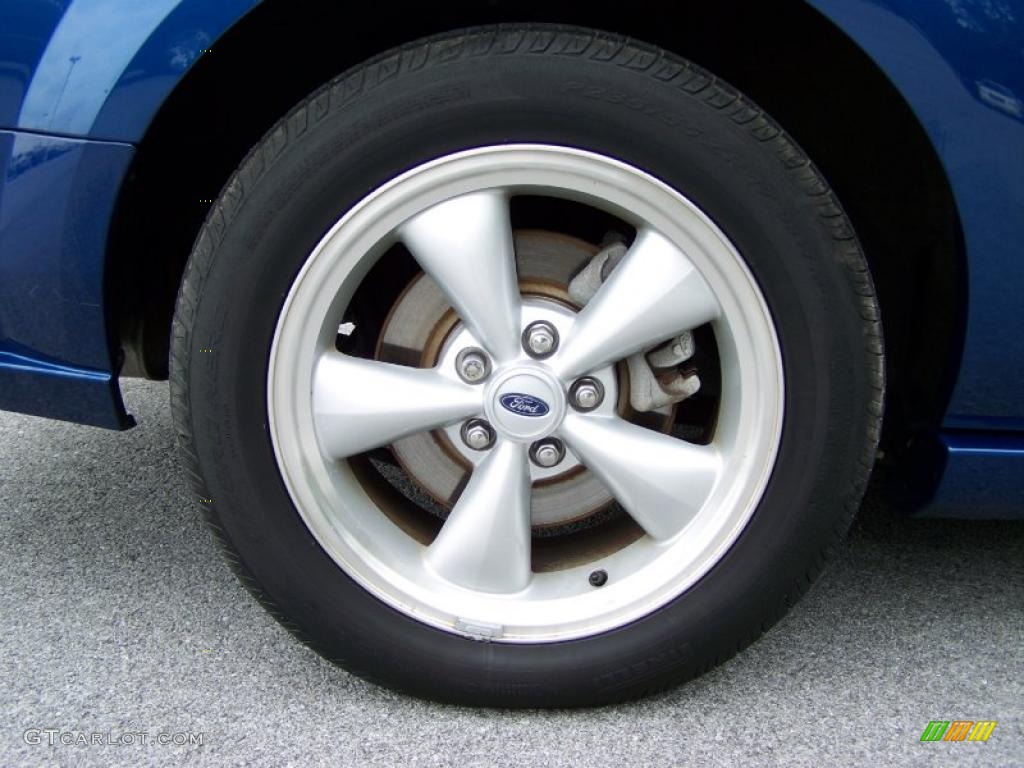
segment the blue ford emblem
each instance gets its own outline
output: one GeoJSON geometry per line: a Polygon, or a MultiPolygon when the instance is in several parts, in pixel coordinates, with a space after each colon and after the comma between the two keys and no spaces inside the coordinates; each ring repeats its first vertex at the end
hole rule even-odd
{"type": "Polygon", "coordinates": [[[501,396],[499,401],[502,406],[509,411],[515,414],[530,417],[541,417],[549,413],[549,406],[542,400],[527,394],[515,393],[508,393],[501,396]]]}

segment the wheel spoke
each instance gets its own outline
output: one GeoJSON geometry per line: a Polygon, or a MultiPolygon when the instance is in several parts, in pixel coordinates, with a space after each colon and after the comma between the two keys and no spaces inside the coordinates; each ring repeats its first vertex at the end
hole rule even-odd
{"type": "Polygon", "coordinates": [[[317,432],[323,448],[333,458],[344,458],[387,444],[401,437],[442,426],[476,414],[482,410],[482,390],[442,376],[433,369],[420,369],[347,356],[337,352],[323,354],[317,365],[313,383],[313,411],[317,432]]]}
{"type": "Polygon", "coordinates": [[[500,441],[474,472],[438,536],[427,550],[426,559],[436,572],[448,580],[467,588],[485,592],[508,593],[519,591],[527,586],[531,577],[530,479],[524,446],[508,441],[500,441]]]}
{"type": "Polygon", "coordinates": [[[635,242],[598,291],[579,314],[554,364],[557,371],[563,378],[573,378],[592,371],[605,364],[623,359],[631,354],[711,321],[719,315],[720,308],[707,283],[685,255],[663,236],[650,229],[643,229],[638,234],[635,242]]]}
{"type": "Polygon", "coordinates": [[[642,528],[655,539],[667,539],[679,532],[697,513],[710,493],[720,473],[721,459],[714,447],[696,445],[634,425],[616,416],[602,416],[569,414],[561,428],[562,436],[584,464],[602,480],[619,502],[642,528]]]}
{"type": "Polygon", "coordinates": [[[514,358],[520,351],[520,304],[507,196],[494,190],[464,195],[434,206],[406,222],[398,234],[420,265],[439,285],[463,321],[486,350],[499,362],[514,358]]]}

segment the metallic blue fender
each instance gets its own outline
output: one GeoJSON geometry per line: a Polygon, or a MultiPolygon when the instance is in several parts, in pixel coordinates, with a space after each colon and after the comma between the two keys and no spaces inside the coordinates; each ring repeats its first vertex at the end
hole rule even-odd
{"type": "Polygon", "coordinates": [[[923,438],[917,474],[924,497],[915,500],[916,513],[923,516],[984,517],[1020,517],[1024,511],[1024,313],[1024,256],[1021,245],[1024,241],[1024,3],[963,0],[940,3],[915,0],[810,0],[876,61],[911,106],[933,144],[949,179],[961,222],[968,265],[967,329],[958,378],[940,433],[923,438]]]}
{"type": "Polygon", "coordinates": [[[948,428],[987,430],[1024,430],[1024,299],[1024,259],[1020,248],[1024,240],[1024,3],[963,0],[956,2],[922,2],[918,0],[809,0],[872,57],[905,98],[929,136],[946,171],[959,212],[968,258],[968,321],[960,372],[944,424],[948,428]]]}
{"type": "Polygon", "coordinates": [[[164,100],[199,56],[208,55],[213,41],[256,4],[256,0],[144,0],[0,0],[0,130],[0,155],[0,375],[0,408],[118,429],[133,425],[122,404],[116,375],[121,363],[113,357],[119,345],[105,315],[105,264],[109,229],[120,189],[138,143],[164,100]]]}
{"type": "Polygon", "coordinates": [[[0,131],[0,316],[0,409],[14,410],[113,428],[125,428],[134,424],[125,413],[115,373],[119,367],[110,350],[118,348],[109,335],[103,306],[104,264],[108,227],[122,181],[135,151],[130,145],[0,131]]]}
{"type": "Polygon", "coordinates": [[[195,61],[210,52],[212,43],[256,4],[258,0],[146,0],[142,3],[120,0],[4,0],[4,24],[9,31],[0,35],[0,127],[137,144],[162,103],[195,61]]]}

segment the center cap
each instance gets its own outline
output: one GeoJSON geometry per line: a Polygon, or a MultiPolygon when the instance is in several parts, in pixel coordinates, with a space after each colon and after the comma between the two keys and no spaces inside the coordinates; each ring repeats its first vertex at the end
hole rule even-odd
{"type": "Polygon", "coordinates": [[[516,441],[532,441],[550,434],[561,421],[565,411],[565,398],[561,387],[555,378],[540,367],[525,367],[510,370],[498,376],[491,386],[486,400],[485,409],[489,421],[503,435],[516,441]]]}

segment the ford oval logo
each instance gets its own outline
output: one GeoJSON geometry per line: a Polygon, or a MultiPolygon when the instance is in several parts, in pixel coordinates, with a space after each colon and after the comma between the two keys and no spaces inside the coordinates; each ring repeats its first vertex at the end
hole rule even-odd
{"type": "Polygon", "coordinates": [[[502,406],[509,411],[515,414],[528,417],[542,417],[549,413],[549,406],[543,400],[527,394],[517,393],[508,393],[501,396],[499,401],[502,406]]]}

